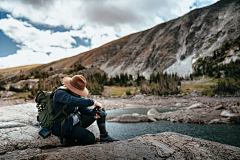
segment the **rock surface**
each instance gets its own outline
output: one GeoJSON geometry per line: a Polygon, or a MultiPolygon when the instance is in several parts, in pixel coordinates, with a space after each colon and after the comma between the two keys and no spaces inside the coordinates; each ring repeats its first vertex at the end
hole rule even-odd
{"type": "MultiPolygon", "coordinates": [[[[40,128],[36,119],[37,113],[36,104],[34,103],[28,103],[30,104],[17,105],[1,107],[0,108],[0,155],[10,151],[12,151],[20,149],[20,150],[30,148],[36,148],[55,147],[62,146],[58,137],[53,135],[45,139],[42,138],[38,133],[40,129],[40,128]]],[[[93,132],[96,138],[99,139],[100,134],[98,129],[96,125],[91,125],[88,129],[92,132],[93,132]]]]}
{"type": "Polygon", "coordinates": [[[187,108],[187,109],[191,109],[200,108],[204,105],[200,102],[201,103],[196,103],[188,107],[187,108]]]}
{"type": "Polygon", "coordinates": [[[111,143],[101,144],[97,144],[86,146],[77,146],[65,148],[44,149],[36,148],[31,148],[24,150],[18,150],[2,155],[0,155],[0,159],[59,159],[90,159],[88,160],[97,159],[101,160],[110,159],[144,159],[148,160],[163,159],[215,159],[219,160],[224,159],[240,159],[240,148],[200,139],[176,133],[170,132],[163,133],[151,135],[151,134],[136,137],[132,139],[115,142],[111,143]]]}
{"type": "Polygon", "coordinates": [[[130,123],[145,122],[153,122],[157,121],[153,118],[149,116],[145,115],[129,114],[124,114],[120,116],[118,116],[115,118],[107,121],[110,122],[115,122],[126,123],[130,123]]]}
{"type": "Polygon", "coordinates": [[[147,113],[147,115],[158,115],[159,113],[155,108],[151,108],[147,113]]]}
{"type": "Polygon", "coordinates": [[[183,110],[173,111],[175,112],[160,113],[159,115],[154,117],[155,119],[160,120],[167,120],[173,122],[196,123],[203,124],[207,124],[226,123],[235,123],[233,124],[239,123],[238,118],[239,116],[240,118],[240,114],[235,114],[234,118],[229,116],[222,116],[220,115],[222,111],[221,110],[217,110],[206,108],[198,108],[196,109],[183,110]]]}

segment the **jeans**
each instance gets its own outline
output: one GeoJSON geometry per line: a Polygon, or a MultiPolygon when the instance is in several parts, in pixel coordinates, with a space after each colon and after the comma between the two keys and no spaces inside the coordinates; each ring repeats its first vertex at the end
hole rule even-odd
{"type": "MultiPolygon", "coordinates": [[[[82,125],[81,127],[79,123],[73,126],[72,130],[70,135],[66,136],[65,137],[67,141],[67,145],[85,145],[94,144],[95,142],[95,137],[93,133],[86,129],[88,127],[96,120],[93,116],[81,115],[81,121],[82,125]]],[[[97,124],[105,123],[105,118],[104,118],[100,117],[102,118],[97,119],[97,124]]]]}

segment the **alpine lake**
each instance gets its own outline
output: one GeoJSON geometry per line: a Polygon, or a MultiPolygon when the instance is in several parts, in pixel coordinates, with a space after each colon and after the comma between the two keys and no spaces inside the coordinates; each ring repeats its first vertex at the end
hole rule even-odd
{"type": "MultiPolygon", "coordinates": [[[[147,134],[153,134],[165,132],[174,132],[194,137],[230,145],[240,147],[240,125],[232,124],[203,124],[187,123],[164,121],[157,121],[155,122],[148,122],[130,123],[126,123],[106,122],[106,125],[109,135],[116,139],[122,140],[129,139],[139,136],[147,134]]],[[[133,108],[131,109],[121,109],[111,110],[107,111],[107,119],[111,119],[115,117],[119,116],[123,114],[131,114],[136,113],[140,114],[147,115],[147,112],[152,108],[133,108]]],[[[155,108],[159,113],[168,112],[172,112],[178,109],[172,108],[155,108]]]]}

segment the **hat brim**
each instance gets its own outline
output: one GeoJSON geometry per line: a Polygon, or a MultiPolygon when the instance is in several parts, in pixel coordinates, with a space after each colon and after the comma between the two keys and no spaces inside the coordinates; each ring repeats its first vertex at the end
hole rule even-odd
{"type": "Polygon", "coordinates": [[[64,77],[63,80],[64,85],[65,84],[68,89],[77,94],[83,96],[87,96],[89,93],[88,89],[85,87],[84,90],[80,90],[71,85],[70,80],[73,78],[68,77],[64,77]]]}

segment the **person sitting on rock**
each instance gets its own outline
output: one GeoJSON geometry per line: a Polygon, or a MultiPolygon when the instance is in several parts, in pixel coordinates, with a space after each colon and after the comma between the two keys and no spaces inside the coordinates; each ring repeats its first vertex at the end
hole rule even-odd
{"type": "Polygon", "coordinates": [[[71,78],[69,77],[64,77],[63,81],[64,85],[58,88],[55,92],[53,99],[53,107],[54,117],[65,105],[66,109],[58,115],[56,119],[61,119],[59,118],[65,119],[65,124],[62,123],[62,121],[56,122],[53,125],[52,129],[52,133],[57,136],[66,138],[67,145],[87,145],[95,143],[95,137],[93,133],[86,129],[89,126],[97,119],[97,124],[100,131],[100,142],[111,142],[116,141],[114,138],[110,137],[106,130],[105,123],[105,118],[100,117],[98,114],[93,115],[93,110],[86,107],[93,106],[98,106],[101,110],[105,111],[101,104],[95,100],[82,98],[81,96],[87,96],[89,92],[86,86],[86,79],[81,75],[76,75],[71,78]],[[66,117],[66,115],[70,115],[77,112],[78,113],[66,119],[61,117],[66,117]]]}

